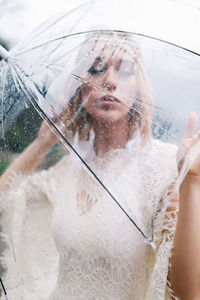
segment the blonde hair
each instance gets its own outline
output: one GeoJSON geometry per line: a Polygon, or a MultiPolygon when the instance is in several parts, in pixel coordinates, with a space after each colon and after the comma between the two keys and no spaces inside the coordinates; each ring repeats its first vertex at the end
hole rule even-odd
{"type": "MultiPolygon", "coordinates": [[[[150,139],[153,113],[153,103],[152,90],[148,79],[143,69],[141,52],[140,51],[133,36],[127,33],[120,32],[115,34],[108,32],[108,39],[106,40],[102,38],[102,32],[98,39],[101,38],[105,45],[112,42],[112,37],[118,44],[116,45],[126,48],[124,49],[129,49],[130,54],[130,50],[133,58],[137,64],[137,85],[138,89],[136,95],[136,100],[133,104],[129,112],[129,139],[132,139],[135,133],[135,132],[139,131],[141,136],[143,146],[150,139]],[[121,44],[118,43],[121,41],[121,44]]],[[[93,126],[93,121],[92,117],[85,109],[83,105],[81,91],[81,86],[76,89],[75,95],[70,99],[67,109],[68,113],[68,120],[70,120],[66,125],[73,138],[78,130],[79,141],[84,141],[82,140],[88,141],[90,138],[90,133],[93,126]]]]}

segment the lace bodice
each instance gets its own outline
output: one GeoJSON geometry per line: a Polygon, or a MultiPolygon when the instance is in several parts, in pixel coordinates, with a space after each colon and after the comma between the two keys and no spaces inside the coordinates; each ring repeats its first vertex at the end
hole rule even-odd
{"type": "MultiPolygon", "coordinates": [[[[157,253],[144,243],[144,239],[127,217],[99,184],[82,166],[78,166],[70,156],[65,158],[59,168],[55,168],[32,176],[31,185],[29,180],[29,189],[26,189],[26,198],[32,201],[41,202],[41,197],[45,197],[53,207],[52,216],[52,230],[58,255],[57,270],[57,277],[49,300],[88,300],[92,299],[113,300],[151,299],[147,297],[157,253]],[[68,161],[68,166],[66,171],[65,161],[68,161]]],[[[91,167],[128,213],[149,237],[153,237],[155,230],[155,221],[163,204],[166,189],[176,174],[175,147],[154,141],[147,151],[130,153],[130,149],[120,150],[110,153],[105,159],[95,158],[89,163],[91,167]]],[[[157,297],[150,300],[164,299],[159,297],[159,292],[157,297]]],[[[41,299],[34,297],[30,299],[41,299]]]]}

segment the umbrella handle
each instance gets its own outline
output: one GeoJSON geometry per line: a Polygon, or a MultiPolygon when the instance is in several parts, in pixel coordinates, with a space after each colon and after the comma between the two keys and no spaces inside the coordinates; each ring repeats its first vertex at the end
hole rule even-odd
{"type": "Polygon", "coordinates": [[[144,240],[145,244],[149,245],[153,250],[156,250],[156,245],[152,242],[150,238],[147,238],[144,240]]]}
{"type": "Polygon", "coordinates": [[[7,60],[8,59],[10,55],[9,51],[7,51],[1,44],[0,46],[0,57],[1,57],[5,60],[7,60]]]}

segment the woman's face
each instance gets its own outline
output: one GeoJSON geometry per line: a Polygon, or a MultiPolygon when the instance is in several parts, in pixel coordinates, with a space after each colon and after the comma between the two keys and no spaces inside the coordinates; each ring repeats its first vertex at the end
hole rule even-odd
{"type": "Polygon", "coordinates": [[[131,52],[124,49],[124,48],[104,46],[100,51],[96,51],[96,55],[91,60],[89,69],[85,78],[85,83],[81,88],[83,104],[87,112],[91,115],[93,119],[103,122],[113,123],[127,116],[133,103],[135,102],[137,87],[137,65],[131,56],[131,52]]]}

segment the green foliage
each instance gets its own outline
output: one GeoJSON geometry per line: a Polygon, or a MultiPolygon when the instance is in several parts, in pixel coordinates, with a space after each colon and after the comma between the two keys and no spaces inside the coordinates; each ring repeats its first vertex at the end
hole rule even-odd
{"type": "Polygon", "coordinates": [[[26,109],[18,116],[16,120],[11,126],[6,133],[4,140],[0,140],[0,148],[4,149],[4,151],[10,151],[14,153],[18,153],[23,151],[32,141],[36,136],[42,120],[38,113],[36,111],[31,105],[30,107],[26,109]]]}
{"type": "MultiPolygon", "coordinates": [[[[0,140],[0,177],[11,162],[15,156],[22,152],[36,137],[39,129],[43,120],[35,109],[35,108],[31,106],[20,113],[16,120],[7,131],[3,140],[0,140]]],[[[44,160],[38,167],[38,170],[43,169],[47,169],[54,164],[59,161],[66,152],[66,150],[63,146],[61,142],[55,145],[51,150],[44,160]]]]}
{"type": "Polygon", "coordinates": [[[42,121],[40,117],[32,106],[23,111],[18,117],[8,130],[5,135],[4,139],[0,139],[0,177],[9,165],[15,155],[23,151],[32,141],[36,137],[38,129],[42,121]]]}
{"type": "Polygon", "coordinates": [[[9,165],[9,161],[7,159],[3,158],[1,158],[0,163],[0,177],[2,175],[9,165]]]}

